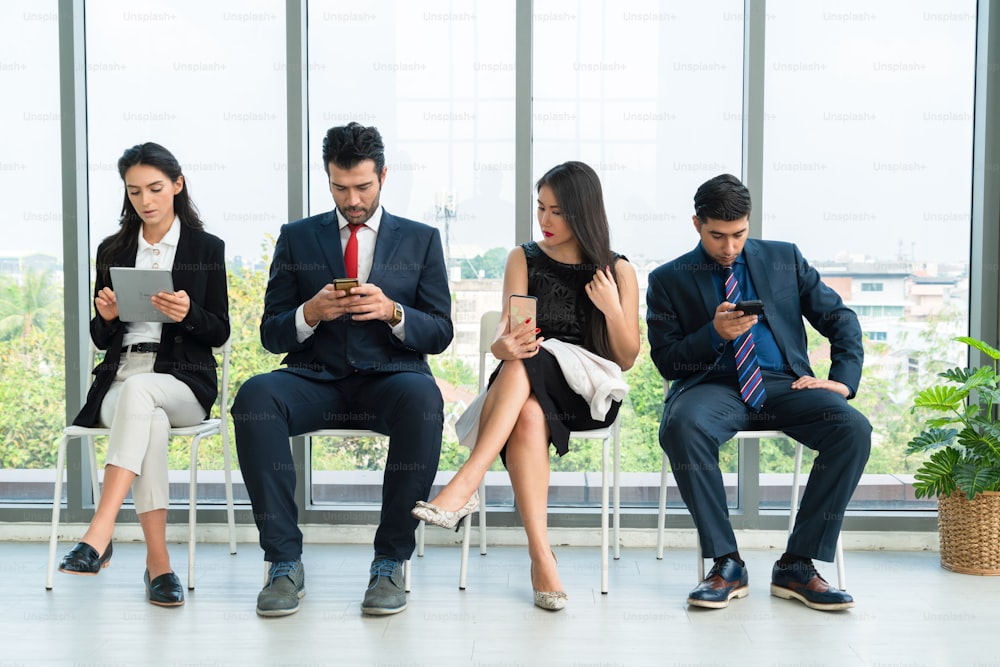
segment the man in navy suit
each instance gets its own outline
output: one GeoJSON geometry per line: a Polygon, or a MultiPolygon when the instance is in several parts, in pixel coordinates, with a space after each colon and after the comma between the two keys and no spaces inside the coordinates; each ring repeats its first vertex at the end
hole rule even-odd
{"type": "Polygon", "coordinates": [[[352,123],[330,129],[323,142],[323,158],[336,210],[283,225],[275,248],[260,328],[263,347],[274,353],[285,353],[284,368],[251,378],[240,388],[232,410],[241,469],[253,507],[265,559],[271,563],[268,579],[256,602],[259,616],[282,616],[295,613],[305,592],[301,534],[294,496],[296,477],[288,437],[322,428],[370,428],[390,436],[383,486],[381,518],[374,540],[374,557],[361,611],[374,615],[395,614],[406,607],[402,567],[415,549],[413,504],[427,498],[439,461],[444,405],[425,356],[442,352],[453,339],[450,292],[438,229],[389,214],[379,203],[386,172],[383,141],[377,129],[352,123]],[[356,276],[359,286],[339,289],[333,280],[356,276]]]}
{"type": "Polygon", "coordinates": [[[870,454],[871,426],[864,416],[846,403],[858,391],[863,361],[862,333],[856,316],[820,278],[794,244],[747,239],[752,198],[740,180],[727,174],[709,180],[696,190],[693,222],[701,241],[695,249],[657,268],[650,276],[647,294],[647,319],[652,358],[662,376],[671,382],[660,427],[660,443],[670,460],[678,487],[698,530],[702,553],[716,562],[706,577],[688,596],[689,605],[719,609],[748,594],[748,576],[729,520],[727,500],[718,460],[719,446],[740,430],[780,430],[818,452],[786,550],[772,570],[771,594],[825,611],[853,607],[853,597],[827,583],[814,569],[812,558],[832,562],[846,507],[870,454]],[[803,317],[830,342],[831,367],[827,379],[816,378],[810,366],[803,317]],[[763,314],[754,316],[736,308],[737,299],[763,301],[763,314]]]}

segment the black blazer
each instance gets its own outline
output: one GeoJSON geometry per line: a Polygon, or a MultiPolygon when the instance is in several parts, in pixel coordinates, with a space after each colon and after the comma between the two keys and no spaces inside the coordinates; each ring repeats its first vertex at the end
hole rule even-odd
{"type": "MultiPolygon", "coordinates": [[[[764,302],[768,324],[792,374],[796,376],[815,375],[809,363],[804,318],[830,342],[831,367],[827,378],[844,383],[854,392],[858,389],[863,365],[862,331],[856,315],[831,288],[822,283],[818,272],[809,265],[793,243],[747,239],[743,254],[758,297],[764,302]]],[[[672,381],[666,401],[668,405],[676,395],[703,380],[723,352],[712,343],[711,330],[715,310],[722,301],[712,277],[714,265],[707,264],[702,249],[697,248],[657,268],[650,274],[647,292],[647,321],[652,360],[663,377],[672,381]]]]}
{"type": "Polygon", "coordinates": [[[392,215],[383,210],[368,282],[379,286],[387,297],[400,304],[404,312],[405,341],[399,341],[385,321],[353,321],[347,316],[320,323],[311,337],[299,344],[296,334],[295,310],[333,280],[346,275],[336,213],[332,211],[283,225],[275,248],[260,329],[262,345],[272,353],[287,353],[283,361],[291,372],[312,377],[339,379],[358,371],[379,372],[412,371],[432,375],[425,355],[441,353],[453,339],[450,291],[439,232],[436,228],[392,215]]]}
{"type": "MultiPolygon", "coordinates": [[[[211,234],[182,226],[171,272],[175,290],[185,290],[190,297],[191,309],[181,323],[164,323],[154,365],[155,372],[173,375],[190,387],[208,415],[218,394],[216,366],[211,347],[224,345],[230,335],[224,242],[211,234]]],[[[107,351],[104,359],[93,371],[94,379],[83,407],[72,423],[82,426],[93,426],[98,423],[101,404],[117,373],[126,324],[117,319],[108,324],[96,313],[90,324],[91,337],[97,347],[107,351]]],[[[137,243],[114,258],[107,258],[107,240],[100,245],[97,254],[97,265],[110,261],[110,266],[136,266],[137,243]]],[[[95,280],[95,296],[106,284],[100,269],[95,280]]]]}

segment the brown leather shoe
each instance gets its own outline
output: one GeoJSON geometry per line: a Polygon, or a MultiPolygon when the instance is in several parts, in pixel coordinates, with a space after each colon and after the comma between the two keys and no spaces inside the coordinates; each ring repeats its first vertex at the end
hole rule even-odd
{"type": "Polygon", "coordinates": [[[797,599],[808,607],[816,610],[833,611],[848,609],[855,606],[852,596],[826,582],[817,572],[811,560],[793,563],[785,567],[776,562],[772,571],[771,594],[782,599],[797,599]]]}
{"type": "Polygon", "coordinates": [[[732,599],[745,597],[749,594],[748,579],[748,572],[744,564],[731,557],[725,557],[715,562],[703,581],[690,593],[687,601],[688,605],[715,609],[727,607],[732,599]]]}

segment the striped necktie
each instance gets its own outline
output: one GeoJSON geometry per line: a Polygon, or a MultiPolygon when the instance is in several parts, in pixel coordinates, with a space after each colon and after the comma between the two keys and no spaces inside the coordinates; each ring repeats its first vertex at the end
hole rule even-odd
{"type": "MultiPolygon", "coordinates": [[[[766,396],[761,373],[756,353],[752,329],[733,341],[734,353],[741,398],[748,407],[757,412],[763,407],[766,396]]],[[[734,304],[740,301],[742,296],[740,288],[732,267],[728,266],[724,268],[725,275],[725,300],[734,304]]]]}

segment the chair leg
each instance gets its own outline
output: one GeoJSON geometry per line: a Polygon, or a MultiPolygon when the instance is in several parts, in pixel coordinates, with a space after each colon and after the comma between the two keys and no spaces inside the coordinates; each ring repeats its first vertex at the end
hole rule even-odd
{"type": "Polygon", "coordinates": [[[96,456],[96,444],[93,436],[85,436],[81,441],[88,451],[90,462],[90,467],[92,487],[93,499],[95,510],[100,501],[101,493],[98,475],[98,470],[96,456]]]}
{"type": "Polygon", "coordinates": [[[423,521],[419,521],[416,530],[416,547],[417,557],[424,557],[425,539],[425,524],[423,521]]]}
{"type": "Polygon", "coordinates": [[[486,514],[486,485],[484,476],[480,483],[478,492],[480,500],[479,513],[479,526],[480,548],[480,554],[484,556],[487,554],[487,548],[486,527],[487,523],[486,514]]]}
{"type": "Polygon", "coordinates": [[[791,490],[790,512],[788,530],[789,534],[793,531],[794,525],[798,509],[800,484],[801,467],[803,448],[801,443],[796,442],[796,446],[794,460],[794,467],[791,490]]]}
{"type": "Polygon", "coordinates": [[[409,593],[411,589],[411,568],[412,570],[411,560],[407,559],[403,564],[404,574],[404,592],[409,593]]]}
{"type": "Polygon", "coordinates": [[[45,586],[46,590],[52,590],[58,538],[58,531],[61,507],[62,484],[65,465],[66,449],[70,436],[64,435],[60,441],[57,452],[56,474],[53,499],[48,560],[46,571],[46,579],[45,586]]]}
{"type": "Polygon", "coordinates": [[[601,594],[608,594],[608,576],[609,520],[608,516],[609,510],[609,478],[608,474],[610,439],[604,439],[602,449],[602,465],[601,512],[601,594]]]}
{"type": "Polygon", "coordinates": [[[466,588],[471,529],[471,513],[462,519],[463,531],[463,536],[461,548],[459,586],[459,590],[465,590],[466,588]]]}
{"type": "MultiPolygon", "coordinates": [[[[459,589],[465,591],[467,582],[468,560],[471,538],[471,514],[463,518],[463,537],[461,549],[459,589]]],[[[479,508],[479,521],[480,555],[486,555],[486,485],[484,476],[479,485],[478,491],[480,503],[479,508]]]]}
{"type": "Polygon", "coordinates": [[[229,538],[230,554],[235,555],[237,551],[234,505],[234,497],[232,483],[232,472],[230,442],[228,435],[228,425],[224,419],[220,427],[220,435],[222,439],[223,447],[225,484],[225,488],[227,507],[227,519],[229,531],[229,538]]]}
{"type": "Polygon", "coordinates": [[[657,546],[656,557],[659,561],[663,559],[664,545],[665,521],[668,479],[668,460],[665,453],[662,457],[657,525],[657,546]]]}
{"type": "Polygon", "coordinates": [[[189,483],[189,523],[188,556],[188,590],[194,590],[195,566],[195,542],[197,515],[197,489],[198,449],[202,435],[195,435],[192,440],[190,456],[189,483]]]}
{"type": "Polygon", "coordinates": [[[621,544],[620,533],[620,505],[621,501],[620,496],[620,440],[617,421],[613,431],[613,517],[613,535],[614,539],[613,550],[613,556],[615,560],[620,560],[620,548],[621,544]]]}

